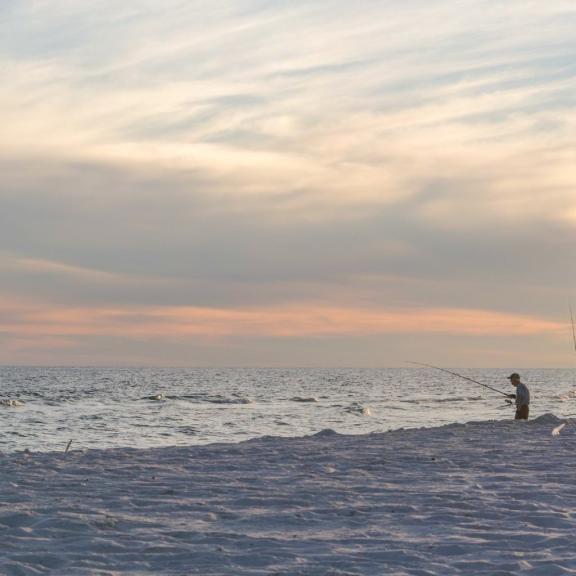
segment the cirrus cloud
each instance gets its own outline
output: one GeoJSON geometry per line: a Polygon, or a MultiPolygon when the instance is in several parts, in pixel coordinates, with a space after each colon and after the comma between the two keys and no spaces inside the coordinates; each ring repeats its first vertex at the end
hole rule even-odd
{"type": "MultiPolygon", "coordinates": [[[[81,3],[68,0],[16,0],[0,7],[6,32],[0,39],[0,117],[3,127],[0,137],[0,278],[7,298],[23,297],[3,307],[4,335],[31,351],[36,329],[45,347],[71,351],[75,338],[111,336],[136,341],[149,333],[162,338],[208,337],[353,338],[377,334],[453,334],[468,338],[491,334],[509,338],[557,332],[576,280],[571,264],[576,218],[573,136],[576,120],[574,101],[576,8],[570,0],[492,2],[488,0],[376,1],[352,5],[344,0],[264,3],[258,0],[199,2],[137,0],[121,7],[110,0],[81,3]]],[[[285,343],[287,363],[294,348],[285,343]]]]}

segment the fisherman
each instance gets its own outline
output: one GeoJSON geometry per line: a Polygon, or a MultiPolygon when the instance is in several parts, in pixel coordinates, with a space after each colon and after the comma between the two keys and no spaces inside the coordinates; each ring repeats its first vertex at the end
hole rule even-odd
{"type": "Polygon", "coordinates": [[[527,420],[529,415],[530,393],[528,388],[525,384],[521,382],[520,375],[517,373],[513,373],[507,378],[511,381],[511,385],[516,388],[516,394],[508,394],[508,397],[516,401],[516,409],[515,420],[527,420]]]}

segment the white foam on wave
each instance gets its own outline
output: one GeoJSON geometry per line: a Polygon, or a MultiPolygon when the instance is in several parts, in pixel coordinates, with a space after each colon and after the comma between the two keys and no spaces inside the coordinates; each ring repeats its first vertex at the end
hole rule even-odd
{"type": "Polygon", "coordinates": [[[345,412],[363,416],[371,416],[372,414],[371,409],[358,403],[355,403],[345,408],[345,412]]]}
{"type": "MultiPolygon", "coordinates": [[[[231,397],[215,396],[210,396],[203,394],[198,394],[196,395],[168,395],[166,396],[162,395],[162,399],[181,400],[201,404],[205,403],[210,404],[253,404],[253,399],[246,397],[235,396],[231,397]]],[[[149,399],[154,399],[156,398],[146,397],[149,399]]]]}
{"type": "Polygon", "coordinates": [[[576,390],[572,390],[558,396],[559,399],[564,402],[571,400],[574,400],[576,396],[576,390]]]}
{"type": "Polygon", "coordinates": [[[167,399],[166,398],[165,394],[161,393],[157,394],[144,397],[143,399],[147,400],[156,401],[164,401],[167,399]]]}
{"type": "Polygon", "coordinates": [[[402,399],[397,401],[404,403],[416,404],[439,403],[464,402],[476,401],[485,400],[485,398],[478,396],[459,396],[437,397],[429,396],[431,397],[421,397],[402,399]]]}
{"type": "Polygon", "coordinates": [[[17,399],[0,399],[0,406],[11,407],[20,407],[25,405],[25,402],[22,401],[17,399]]]}
{"type": "Polygon", "coordinates": [[[240,404],[238,405],[247,404],[252,404],[253,400],[249,398],[220,398],[218,399],[214,399],[206,400],[206,402],[216,404],[240,404]]]}

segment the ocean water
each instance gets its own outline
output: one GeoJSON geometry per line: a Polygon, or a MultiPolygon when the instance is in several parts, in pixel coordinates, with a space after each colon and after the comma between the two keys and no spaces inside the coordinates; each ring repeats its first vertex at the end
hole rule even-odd
{"type": "MultiPolygon", "coordinates": [[[[73,448],[145,447],[234,442],[262,436],[301,436],[329,429],[348,434],[380,432],[392,429],[437,426],[454,422],[513,418],[513,408],[506,404],[504,396],[442,372],[425,368],[385,369],[201,369],[0,367],[0,451],[7,452],[27,449],[34,451],[63,451],[71,439],[73,448]]],[[[533,399],[531,415],[536,416],[549,412],[561,416],[576,414],[576,370],[522,370],[523,380],[529,385],[533,399]]],[[[506,378],[512,370],[458,369],[460,373],[506,392],[514,391],[506,378]]]]}

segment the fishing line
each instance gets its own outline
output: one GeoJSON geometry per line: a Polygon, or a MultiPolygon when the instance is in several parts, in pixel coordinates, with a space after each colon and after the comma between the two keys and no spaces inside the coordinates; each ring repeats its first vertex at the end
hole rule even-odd
{"type": "Polygon", "coordinates": [[[452,371],[439,367],[428,364],[417,362],[409,362],[408,363],[435,369],[458,377],[474,383],[484,387],[507,397],[508,399],[508,394],[481,382],[452,371]]]}

